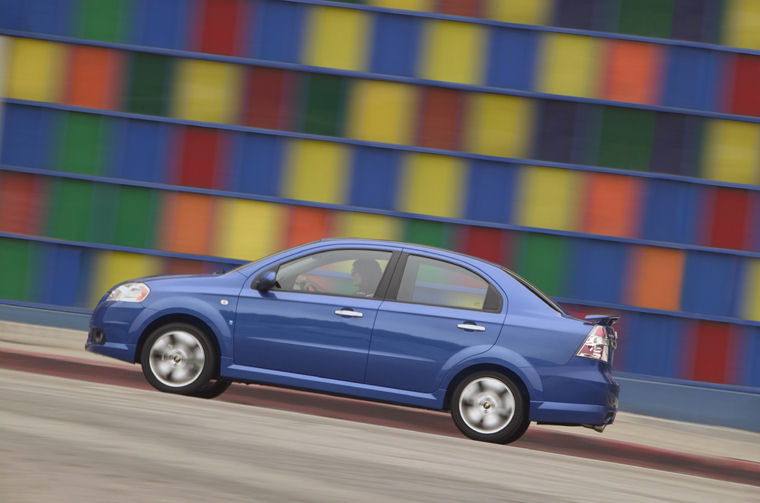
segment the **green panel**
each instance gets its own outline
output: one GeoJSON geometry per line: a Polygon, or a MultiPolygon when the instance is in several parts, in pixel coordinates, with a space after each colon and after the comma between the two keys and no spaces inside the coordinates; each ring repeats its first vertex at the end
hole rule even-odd
{"type": "Polygon", "coordinates": [[[671,25],[674,9],[674,0],[621,0],[618,32],[646,36],[668,38],[671,33],[671,25]]]}
{"type": "Polygon", "coordinates": [[[129,112],[150,115],[166,115],[170,82],[170,58],[162,55],[136,52],[132,53],[131,68],[125,101],[125,110],[129,112]]]}
{"type": "Polygon", "coordinates": [[[550,296],[561,296],[564,292],[564,261],[566,242],[562,237],[550,235],[536,234],[523,234],[521,241],[517,272],[550,296]]]}
{"type": "Polygon", "coordinates": [[[124,0],[79,0],[80,6],[77,35],[82,38],[114,42],[118,42],[122,41],[123,34],[126,32],[123,24],[127,18],[124,0]]]}
{"type": "Polygon", "coordinates": [[[407,220],[405,223],[405,241],[424,245],[440,247],[440,248],[451,249],[452,237],[452,225],[439,222],[420,220],[407,220]]]}
{"type": "Polygon", "coordinates": [[[154,244],[154,228],[156,220],[157,196],[155,191],[143,188],[123,186],[120,190],[118,201],[118,209],[115,230],[115,240],[114,244],[144,248],[152,248],[154,244]]]}
{"type": "Polygon", "coordinates": [[[303,113],[302,120],[302,131],[306,133],[336,136],[341,136],[343,129],[343,116],[347,83],[345,77],[317,74],[309,74],[305,80],[305,88],[302,106],[303,113]]]}
{"type": "Polygon", "coordinates": [[[52,197],[52,204],[49,210],[47,222],[48,236],[61,239],[86,242],[88,238],[88,231],[91,214],[93,213],[93,188],[91,182],[67,179],[59,179],[53,184],[52,197]]]}
{"type": "Polygon", "coordinates": [[[102,174],[103,159],[105,147],[108,143],[107,124],[108,118],[99,116],[80,113],[67,113],[61,119],[59,126],[61,133],[59,148],[60,170],[73,173],[92,174],[102,174]]]}
{"type": "Polygon", "coordinates": [[[0,286],[0,298],[22,301],[34,301],[32,287],[35,282],[33,275],[36,270],[35,266],[37,251],[35,243],[23,240],[0,238],[0,286]]]}
{"type": "Polygon", "coordinates": [[[650,111],[619,108],[615,107],[606,107],[603,113],[601,135],[597,160],[597,165],[614,168],[645,171],[649,169],[652,151],[655,123],[655,113],[650,111]]]}
{"type": "Polygon", "coordinates": [[[119,185],[95,184],[93,187],[93,203],[92,207],[94,210],[90,219],[89,235],[89,241],[108,244],[114,244],[115,229],[115,225],[117,218],[117,211],[119,203],[119,185]]]}

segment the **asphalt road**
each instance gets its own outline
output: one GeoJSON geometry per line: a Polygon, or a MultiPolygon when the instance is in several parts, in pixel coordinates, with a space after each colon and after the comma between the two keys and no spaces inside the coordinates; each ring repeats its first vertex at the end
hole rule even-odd
{"type": "Polygon", "coordinates": [[[0,374],[0,500],[4,502],[159,501],[163,502],[222,501],[498,501],[533,502],[650,501],[719,502],[760,501],[760,489],[754,486],[510,446],[491,445],[453,437],[215,400],[209,401],[144,390],[1,369],[0,374]]]}

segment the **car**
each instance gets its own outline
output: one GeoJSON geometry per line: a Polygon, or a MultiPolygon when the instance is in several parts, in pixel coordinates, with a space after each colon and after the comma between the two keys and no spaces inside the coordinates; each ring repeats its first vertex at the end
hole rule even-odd
{"type": "Polygon", "coordinates": [[[619,388],[610,371],[618,336],[612,326],[618,317],[601,315],[582,320],[574,317],[530,283],[505,267],[464,254],[415,244],[364,239],[326,239],[280,252],[221,274],[146,277],[121,283],[105,294],[93,312],[85,350],[141,365],[146,380],[159,391],[213,399],[233,382],[258,383],[446,411],[464,435],[482,442],[509,443],[521,437],[531,422],[590,426],[600,431],[613,422],[617,411],[619,388]]]}

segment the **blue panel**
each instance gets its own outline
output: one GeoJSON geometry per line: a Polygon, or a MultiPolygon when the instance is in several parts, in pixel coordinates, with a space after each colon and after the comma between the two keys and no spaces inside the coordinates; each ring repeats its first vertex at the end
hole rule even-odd
{"type": "Polygon", "coordinates": [[[36,32],[59,35],[72,35],[74,30],[73,25],[73,15],[75,11],[75,5],[73,0],[34,0],[27,3],[27,26],[29,31],[36,32]]]}
{"type": "Polygon", "coordinates": [[[691,184],[673,181],[649,179],[647,183],[647,192],[645,200],[645,210],[642,237],[653,240],[682,243],[692,243],[696,242],[697,194],[704,188],[691,184]]]}
{"type": "Polygon", "coordinates": [[[115,140],[115,146],[109,167],[110,175],[115,177],[160,183],[166,183],[168,179],[166,171],[169,163],[169,142],[171,138],[169,126],[164,124],[137,120],[119,120],[113,122],[113,132],[115,140]]]}
{"type": "Polygon", "coordinates": [[[396,193],[399,176],[401,157],[401,153],[393,150],[362,147],[355,147],[353,157],[351,185],[350,189],[349,204],[357,206],[392,210],[394,207],[394,197],[396,193]]]}
{"type": "Polygon", "coordinates": [[[512,165],[485,161],[473,160],[469,166],[469,187],[465,213],[467,219],[503,223],[511,222],[515,205],[515,193],[518,168],[512,165]]]}
{"type": "Polygon", "coordinates": [[[78,291],[82,288],[81,284],[83,264],[83,249],[74,247],[45,244],[42,251],[43,271],[39,280],[42,284],[38,286],[38,301],[44,303],[65,306],[73,306],[80,305],[78,291]]]}
{"type": "Polygon", "coordinates": [[[2,129],[2,143],[0,147],[0,163],[49,170],[53,126],[59,113],[41,108],[18,105],[7,105],[4,114],[4,123],[2,129]]]}
{"type": "Polygon", "coordinates": [[[502,29],[491,29],[490,51],[488,58],[488,67],[486,77],[486,84],[490,86],[526,90],[533,90],[538,33],[531,30],[502,29]]]}
{"type": "Polygon", "coordinates": [[[615,303],[622,303],[623,280],[629,246],[620,243],[590,240],[573,240],[572,247],[572,255],[569,274],[570,278],[570,297],[591,301],[615,303]]]}
{"type": "Polygon", "coordinates": [[[415,73],[418,54],[421,28],[421,20],[416,17],[388,14],[375,14],[374,19],[374,28],[370,61],[370,71],[376,73],[399,75],[413,77],[415,73]]]}
{"type": "Polygon", "coordinates": [[[715,110],[717,106],[717,78],[720,73],[718,64],[720,55],[713,51],[687,47],[669,46],[665,86],[663,100],[663,105],[704,110],[715,110]]]}
{"type": "Polygon", "coordinates": [[[276,196],[278,192],[285,140],[280,137],[265,135],[240,133],[234,136],[232,171],[227,186],[228,190],[245,193],[276,196]]]}
{"type": "Polygon", "coordinates": [[[27,7],[25,3],[18,0],[0,0],[0,28],[18,30],[23,30],[26,28],[25,23],[25,12],[27,7]]]}
{"type": "Polygon", "coordinates": [[[687,254],[686,265],[682,290],[681,309],[687,312],[728,316],[733,315],[733,307],[736,297],[740,258],[734,256],[691,251],[687,254]]]}
{"type": "Polygon", "coordinates": [[[685,336],[684,338],[685,325],[690,322],[681,319],[664,316],[651,315],[640,313],[629,313],[627,321],[627,333],[621,334],[620,343],[620,356],[622,360],[622,371],[667,377],[680,377],[681,360],[684,353],[685,336]]]}
{"type": "Polygon", "coordinates": [[[294,3],[265,0],[258,4],[258,8],[254,9],[255,25],[255,36],[251,38],[253,42],[253,47],[249,48],[248,54],[254,57],[263,59],[296,63],[300,62],[300,50],[304,28],[305,10],[304,6],[294,3]]]}
{"type": "Polygon", "coordinates": [[[749,386],[760,386],[760,327],[743,327],[737,332],[741,335],[738,337],[740,346],[738,351],[737,374],[739,380],[738,384],[749,386]]]}
{"type": "Polygon", "coordinates": [[[130,4],[134,18],[131,24],[132,28],[130,36],[133,43],[142,45],[176,49],[188,49],[189,9],[193,3],[182,0],[134,0],[130,4]]]}

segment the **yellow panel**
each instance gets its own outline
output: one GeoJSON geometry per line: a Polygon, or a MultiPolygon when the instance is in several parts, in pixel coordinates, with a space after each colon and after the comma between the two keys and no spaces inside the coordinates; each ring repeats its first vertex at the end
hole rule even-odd
{"type": "Polygon", "coordinates": [[[483,62],[485,55],[485,28],[481,25],[461,22],[438,20],[428,20],[425,25],[421,66],[421,77],[428,79],[468,84],[482,84],[483,62]]]}
{"type": "Polygon", "coordinates": [[[705,150],[703,157],[702,176],[709,179],[735,183],[754,184],[760,183],[760,124],[726,120],[710,119],[707,124],[704,146],[705,150]]]}
{"type": "Polygon", "coordinates": [[[746,286],[743,298],[743,306],[742,317],[749,320],[760,321],[760,260],[755,259],[748,264],[746,282],[746,286]]]}
{"type": "Polygon", "coordinates": [[[596,38],[578,35],[555,33],[544,33],[542,41],[542,47],[538,73],[539,91],[554,94],[594,98],[597,94],[599,73],[598,69],[602,46],[603,42],[596,38]]]}
{"type": "Polygon", "coordinates": [[[94,306],[107,291],[116,284],[127,280],[159,274],[161,269],[161,260],[156,257],[134,253],[111,251],[103,251],[98,254],[95,263],[95,270],[90,296],[90,305],[94,306]]]}
{"type": "Polygon", "coordinates": [[[213,253],[218,256],[251,261],[271,254],[283,248],[284,238],[284,207],[278,204],[267,202],[229,198],[220,198],[218,202],[215,227],[216,238],[214,244],[213,253]]]}
{"type": "Polygon", "coordinates": [[[355,212],[343,212],[339,214],[337,228],[340,236],[345,237],[373,239],[396,240],[401,239],[402,233],[402,223],[399,218],[383,215],[355,212]]]}
{"type": "Polygon", "coordinates": [[[485,6],[486,18],[498,21],[522,24],[542,25],[546,25],[550,24],[550,16],[553,10],[554,0],[486,0],[485,6]]]}
{"type": "Polygon", "coordinates": [[[348,125],[348,136],[355,139],[400,144],[410,144],[412,140],[413,119],[416,112],[417,87],[400,83],[380,81],[363,80],[354,82],[350,103],[348,125]]]}
{"type": "Polygon", "coordinates": [[[578,230],[579,223],[576,219],[580,213],[581,187],[581,174],[570,170],[537,166],[524,166],[521,175],[518,202],[518,224],[531,227],[571,231],[578,230]]]}
{"type": "Polygon", "coordinates": [[[398,208],[402,211],[421,214],[455,218],[459,218],[461,214],[462,196],[468,190],[465,186],[465,165],[463,160],[453,157],[431,154],[411,153],[406,155],[404,162],[403,182],[399,194],[398,208]]]}
{"type": "Polygon", "coordinates": [[[533,101],[529,99],[504,95],[473,93],[468,98],[467,126],[465,130],[466,149],[471,152],[486,155],[508,157],[527,157],[532,128],[533,110],[533,101]]]}
{"type": "Polygon", "coordinates": [[[308,140],[292,140],[289,147],[288,156],[288,162],[285,169],[282,193],[284,197],[302,200],[336,204],[344,204],[348,172],[348,156],[347,147],[343,145],[324,141],[308,140]]]}
{"type": "Polygon", "coordinates": [[[178,63],[178,68],[175,83],[173,110],[173,116],[184,119],[189,120],[223,123],[236,123],[241,97],[243,70],[238,65],[209,61],[186,59],[180,59],[178,63]]]}
{"type": "Polygon", "coordinates": [[[749,49],[760,50],[760,3],[756,0],[727,0],[725,8],[725,14],[723,26],[723,44],[731,46],[745,48],[749,49]]]}
{"type": "MultiPolygon", "coordinates": [[[[6,87],[8,83],[6,77],[9,73],[10,69],[9,64],[9,53],[11,41],[12,39],[4,36],[0,36],[0,98],[6,97],[6,87]]],[[[0,124],[2,124],[2,105],[0,105],[0,124]]]]}
{"type": "Polygon", "coordinates": [[[433,12],[435,7],[435,0],[366,0],[365,3],[372,6],[386,8],[404,10],[409,10],[425,12],[433,12]]]}
{"type": "Polygon", "coordinates": [[[305,48],[304,63],[310,65],[358,71],[364,70],[368,36],[370,32],[370,21],[368,13],[348,8],[316,6],[311,8],[305,48]]]}
{"type": "Polygon", "coordinates": [[[64,83],[63,66],[66,47],[62,44],[47,41],[21,38],[10,38],[8,70],[6,85],[7,96],[11,98],[49,102],[57,102],[61,100],[64,83]]]}

